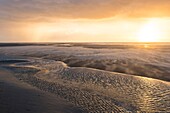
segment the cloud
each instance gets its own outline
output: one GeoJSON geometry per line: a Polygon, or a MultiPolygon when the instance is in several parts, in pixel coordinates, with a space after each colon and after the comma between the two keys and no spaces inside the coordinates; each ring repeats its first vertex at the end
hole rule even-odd
{"type": "MultiPolygon", "coordinates": [[[[59,29],[63,28],[64,30],[62,32],[52,33],[41,32],[38,34],[45,34],[45,33],[50,35],[49,37],[43,37],[44,40],[49,38],[51,36],[51,40],[55,40],[58,36],[57,40],[66,40],[70,37],[75,37],[75,39],[69,39],[70,40],[85,40],[88,36],[90,40],[91,39],[97,40],[100,38],[107,36],[109,40],[117,40],[111,37],[119,37],[120,40],[124,40],[121,36],[126,38],[129,33],[129,37],[133,37],[131,32],[126,34],[129,30],[129,25],[132,32],[138,28],[133,28],[133,23],[135,23],[134,26],[139,27],[138,23],[142,23],[141,20],[143,21],[143,18],[161,17],[170,18],[170,0],[0,0],[0,41],[26,41],[26,40],[30,41],[32,40],[37,31],[34,27],[37,26],[41,28],[44,24],[48,29],[48,23],[49,23],[55,26],[49,29],[53,30],[54,29],[59,29]],[[79,30],[79,32],[70,34],[64,34],[69,32],[68,31],[74,31],[79,30]],[[89,34],[89,32],[95,30],[101,30],[96,32],[96,34],[89,34]],[[127,21],[130,25],[122,22],[127,21]],[[88,25],[88,26],[84,28],[84,25],[88,25]],[[69,27],[65,27],[66,24],[69,27]],[[80,28],[82,31],[84,32],[80,32],[80,28]],[[117,32],[117,29],[121,31],[117,32]],[[106,31],[110,31],[110,35],[108,32],[106,31]],[[119,32],[125,32],[123,34],[119,32]],[[132,19],[132,24],[130,23],[132,19]],[[60,26],[59,24],[63,24],[60,26]],[[121,23],[117,22],[120,21],[121,23]]],[[[165,21],[167,26],[168,26],[170,22],[165,21]]],[[[38,36],[40,40],[42,40],[42,37],[38,36]]],[[[169,26],[167,31],[169,30],[169,26]]]]}
{"type": "Polygon", "coordinates": [[[36,21],[43,20],[41,21],[52,20],[58,18],[81,18],[96,19],[113,17],[117,16],[134,17],[169,17],[170,15],[169,11],[170,9],[170,0],[0,0],[0,20],[13,21],[36,21]]]}

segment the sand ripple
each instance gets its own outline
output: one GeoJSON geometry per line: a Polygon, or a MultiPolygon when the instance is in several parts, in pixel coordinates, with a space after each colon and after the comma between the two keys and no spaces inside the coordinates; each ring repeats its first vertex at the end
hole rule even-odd
{"type": "Polygon", "coordinates": [[[43,90],[54,93],[59,96],[66,99],[71,102],[78,106],[82,107],[85,111],[92,112],[105,112],[103,111],[112,112],[139,112],[170,112],[170,83],[159,80],[144,77],[134,76],[112,72],[102,71],[100,70],[81,67],[68,67],[65,63],[57,61],[36,59],[37,60],[30,60],[30,62],[25,62],[10,68],[12,71],[16,72],[16,77],[21,79],[26,82],[43,90]],[[35,68],[39,70],[31,73],[32,68],[29,67],[37,67],[35,68]],[[24,71],[21,71],[21,67],[24,71]]]}

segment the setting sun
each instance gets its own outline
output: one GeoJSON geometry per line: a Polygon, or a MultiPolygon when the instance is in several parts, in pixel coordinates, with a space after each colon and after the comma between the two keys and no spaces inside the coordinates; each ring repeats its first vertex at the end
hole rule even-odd
{"type": "Polygon", "coordinates": [[[159,20],[155,19],[156,20],[151,20],[142,26],[143,27],[139,30],[138,35],[139,36],[137,36],[139,41],[142,42],[158,42],[162,36],[161,26],[159,24],[159,20]]]}

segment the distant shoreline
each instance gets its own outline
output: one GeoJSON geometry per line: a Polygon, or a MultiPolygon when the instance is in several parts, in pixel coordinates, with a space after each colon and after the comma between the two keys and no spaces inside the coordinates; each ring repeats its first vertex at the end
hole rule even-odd
{"type": "Polygon", "coordinates": [[[4,47],[19,46],[52,46],[61,45],[59,46],[63,45],[66,46],[68,44],[72,46],[77,46],[81,45],[88,46],[96,45],[105,46],[123,45],[125,46],[128,45],[132,46],[137,45],[142,45],[147,44],[152,45],[167,46],[165,45],[169,46],[170,44],[170,42],[9,42],[11,43],[7,42],[1,42],[0,45],[0,47],[4,47]]]}

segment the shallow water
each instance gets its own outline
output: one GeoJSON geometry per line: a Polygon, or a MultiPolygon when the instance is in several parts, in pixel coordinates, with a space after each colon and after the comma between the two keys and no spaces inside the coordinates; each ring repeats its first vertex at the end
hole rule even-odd
{"type": "Polygon", "coordinates": [[[126,45],[114,45],[108,46],[104,43],[90,44],[56,44],[45,46],[16,46],[0,48],[0,64],[3,65],[5,64],[5,68],[15,73],[15,77],[42,90],[53,93],[61,97],[90,112],[106,112],[104,111],[123,112],[170,112],[170,83],[167,81],[170,81],[170,49],[169,45],[154,44],[144,45],[140,44],[126,45]]]}
{"type": "Polygon", "coordinates": [[[11,66],[6,68],[17,74],[15,76],[20,79],[42,90],[50,92],[55,94],[61,97],[90,112],[102,112],[106,111],[111,112],[111,111],[116,112],[129,112],[127,111],[136,112],[170,112],[170,83],[163,81],[149,78],[117,73],[113,72],[103,71],[89,68],[81,67],[69,67],[65,64],[63,62],[59,62],[51,60],[35,59],[30,59],[28,63],[19,63],[19,65],[11,66]]]}
{"type": "Polygon", "coordinates": [[[115,72],[130,74],[140,76],[144,76],[152,78],[161,79],[161,80],[170,81],[170,47],[170,43],[146,43],[148,44],[142,43],[62,43],[58,44],[52,44],[41,46],[39,45],[35,46],[22,46],[2,47],[0,50],[0,54],[5,54],[9,56],[14,55],[26,57],[30,57],[47,59],[51,60],[62,61],[66,63],[68,65],[72,67],[86,67],[99,69],[108,71],[115,72]]]}

